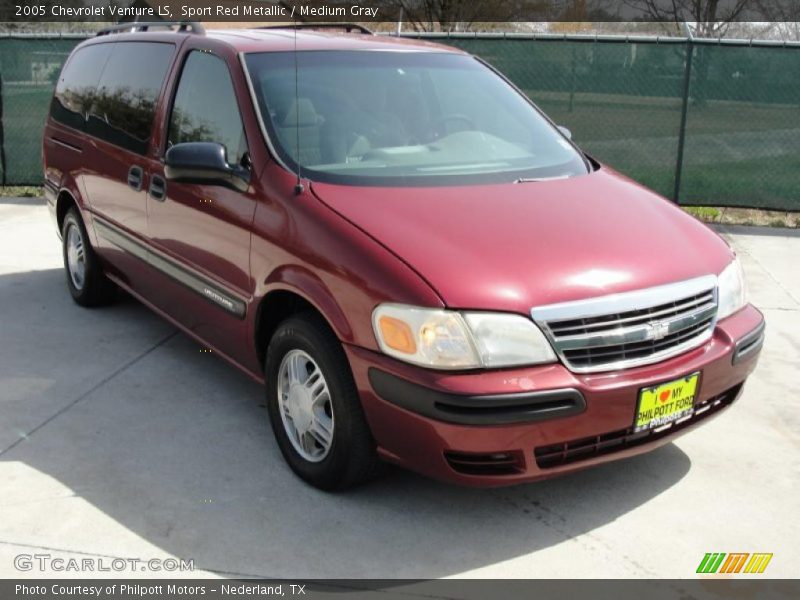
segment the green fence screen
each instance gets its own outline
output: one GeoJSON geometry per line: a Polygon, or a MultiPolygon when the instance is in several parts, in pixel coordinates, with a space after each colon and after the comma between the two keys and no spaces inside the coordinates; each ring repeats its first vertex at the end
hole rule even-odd
{"type": "Polygon", "coordinates": [[[81,39],[27,37],[23,38],[0,38],[0,102],[2,121],[0,140],[3,153],[0,162],[0,175],[3,185],[38,185],[42,184],[41,147],[43,126],[48,112],[54,86],[62,65],[72,49],[81,39]]]}
{"type": "Polygon", "coordinates": [[[737,45],[655,41],[540,39],[482,39],[478,37],[441,40],[483,58],[503,72],[555,121],[569,128],[578,144],[600,160],[682,204],[750,207],[800,211],[800,46],[737,45]],[[681,126],[685,106],[685,129],[681,126]]]}
{"type": "MultiPolygon", "coordinates": [[[[595,157],[666,196],[687,205],[735,206],[800,211],[800,45],[783,45],[688,42],[684,40],[605,38],[502,37],[478,36],[437,36],[432,39],[462,48],[494,65],[535,101],[556,122],[570,129],[576,142],[595,157]]],[[[42,128],[59,67],[79,39],[41,38],[0,38],[0,75],[2,79],[2,146],[5,157],[1,175],[5,185],[41,183],[40,145],[42,128]]]]}

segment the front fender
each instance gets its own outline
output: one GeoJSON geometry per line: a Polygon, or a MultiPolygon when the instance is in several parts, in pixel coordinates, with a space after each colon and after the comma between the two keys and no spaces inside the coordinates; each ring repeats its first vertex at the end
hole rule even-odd
{"type": "Polygon", "coordinates": [[[264,283],[263,298],[275,291],[286,291],[294,293],[306,301],[322,314],[341,341],[347,343],[355,343],[354,334],[346,315],[339,305],[330,289],[321,278],[308,269],[298,265],[285,265],[274,270],[264,283]]]}
{"type": "Polygon", "coordinates": [[[267,168],[264,178],[269,182],[267,198],[256,207],[251,248],[251,273],[254,283],[254,300],[258,305],[270,291],[282,289],[296,293],[318,309],[342,342],[378,351],[371,320],[373,309],[383,301],[434,307],[443,307],[443,301],[432,287],[413,269],[377,241],[321,202],[311,193],[295,194],[293,180],[267,168]]]}

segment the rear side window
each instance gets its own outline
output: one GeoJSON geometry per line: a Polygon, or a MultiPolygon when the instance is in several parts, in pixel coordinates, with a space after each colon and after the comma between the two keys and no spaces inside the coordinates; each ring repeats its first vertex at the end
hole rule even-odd
{"type": "Polygon", "coordinates": [[[113,48],[114,44],[95,44],[77,50],[72,56],[63,70],[59,79],[51,106],[51,116],[56,121],[79,130],[85,130],[85,119],[93,103],[99,79],[113,48]]]}
{"type": "Polygon", "coordinates": [[[216,142],[225,146],[228,164],[239,164],[247,149],[245,135],[233,85],[227,65],[221,58],[207,52],[193,51],[189,55],[185,63],[175,97],[174,104],[170,120],[168,140],[170,145],[188,142],[216,142]]]}
{"type": "Polygon", "coordinates": [[[90,134],[133,152],[145,154],[150,137],[159,94],[172,59],[175,45],[167,43],[143,42],[117,42],[101,75],[89,112],[86,130],[90,134]]]}

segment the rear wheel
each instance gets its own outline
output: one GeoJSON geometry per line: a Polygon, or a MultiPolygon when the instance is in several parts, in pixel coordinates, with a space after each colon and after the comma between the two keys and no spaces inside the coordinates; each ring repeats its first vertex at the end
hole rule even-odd
{"type": "Polygon", "coordinates": [[[67,213],[62,224],[62,250],[68,288],[73,300],[81,306],[89,307],[103,305],[112,301],[115,295],[115,285],[103,275],[99,260],[91,245],[84,225],[77,209],[73,207],[67,213]]]}
{"type": "Polygon", "coordinates": [[[279,325],[268,346],[265,368],[267,384],[267,403],[272,427],[282,454],[294,472],[311,485],[326,490],[341,490],[361,483],[373,475],[378,462],[374,442],[365,419],[350,368],[339,341],[323,320],[314,314],[302,314],[291,317],[279,325]]]}

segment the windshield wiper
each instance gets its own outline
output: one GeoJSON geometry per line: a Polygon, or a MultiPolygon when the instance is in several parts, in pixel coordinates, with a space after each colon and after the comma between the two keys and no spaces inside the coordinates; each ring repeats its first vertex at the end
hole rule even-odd
{"type": "Polygon", "coordinates": [[[569,178],[569,175],[560,175],[558,176],[549,177],[533,178],[519,178],[514,181],[514,183],[530,183],[569,178]]]}

